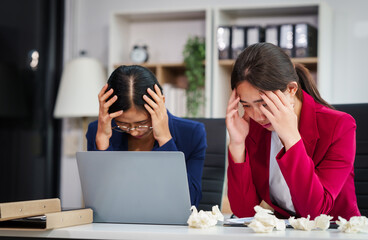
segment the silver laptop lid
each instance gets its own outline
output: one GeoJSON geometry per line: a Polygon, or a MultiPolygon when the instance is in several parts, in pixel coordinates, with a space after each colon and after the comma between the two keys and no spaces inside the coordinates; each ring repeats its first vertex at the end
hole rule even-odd
{"type": "Polygon", "coordinates": [[[127,223],[172,224],[185,224],[190,214],[190,199],[184,153],[180,152],[144,152],[122,151],[91,151],[89,152],[77,152],[77,161],[85,206],[93,209],[94,213],[94,222],[127,223]]]}

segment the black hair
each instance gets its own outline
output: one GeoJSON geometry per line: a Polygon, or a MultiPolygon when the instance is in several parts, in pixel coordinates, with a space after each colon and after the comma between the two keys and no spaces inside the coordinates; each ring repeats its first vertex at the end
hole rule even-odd
{"type": "Polygon", "coordinates": [[[308,69],[301,64],[296,63],[295,68],[290,58],[281,48],[270,43],[256,43],[246,48],[238,57],[234,65],[231,77],[231,88],[234,89],[243,81],[248,81],[253,86],[258,89],[266,91],[273,91],[278,90],[285,91],[289,83],[293,81],[298,82],[298,90],[296,94],[299,99],[302,100],[302,93],[301,89],[311,95],[315,101],[330,108],[334,108],[324,100],[320,95],[315,82],[308,69]]]}
{"type": "Polygon", "coordinates": [[[115,95],[119,98],[109,107],[109,113],[117,112],[121,110],[125,111],[133,107],[134,107],[140,110],[146,110],[143,105],[147,102],[143,99],[143,95],[146,95],[152,99],[147,92],[148,88],[152,89],[155,93],[154,86],[156,83],[162,92],[162,89],[158,81],[153,73],[148,69],[144,67],[136,65],[132,65],[128,66],[122,65],[114,70],[110,76],[108,80],[108,89],[105,91],[108,91],[112,88],[114,91],[110,98],[115,95]]]}

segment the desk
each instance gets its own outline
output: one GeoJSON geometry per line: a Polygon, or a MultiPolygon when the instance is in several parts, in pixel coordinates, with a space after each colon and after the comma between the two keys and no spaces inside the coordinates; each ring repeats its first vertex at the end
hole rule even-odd
{"type": "Polygon", "coordinates": [[[79,226],[51,230],[47,231],[20,231],[0,230],[0,236],[15,237],[53,238],[92,239],[141,239],[178,240],[182,239],[201,240],[233,240],[237,239],[241,240],[284,239],[311,239],[316,240],[321,239],[368,239],[368,234],[361,233],[353,234],[341,233],[338,229],[333,229],[325,231],[313,231],[309,232],[290,229],[286,229],[286,232],[276,231],[265,234],[254,233],[252,229],[245,227],[225,227],[218,225],[208,229],[194,229],[186,226],[164,225],[150,225],[128,224],[113,224],[93,223],[79,226]]]}

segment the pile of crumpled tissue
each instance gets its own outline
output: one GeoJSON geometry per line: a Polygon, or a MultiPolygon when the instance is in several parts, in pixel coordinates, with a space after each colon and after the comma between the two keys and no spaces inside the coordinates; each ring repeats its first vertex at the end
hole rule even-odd
{"type": "Polygon", "coordinates": [[[217,221],[224,221],[224,217],[220,211],[218,207],[218,205],[212,207],[212,211],[206,211],[200,210],[199,213],[195,206],[192,206],[191,209],[192,212],[188,219],[187,223],[188,223],[189,227],[196,228],[206,228],[214,226],[217,224],[217,221]]]}
{"type": "MultiPolygon", "coordinates": [[[[281,220],[274,216],[272,210],[265,209],[259,206],[255,206],[254,209],[256,212],[254,218],[248,226],[258,233],[267,233],[272,232],[275,227],[279,231],[285,231],[286,225],[285,221],[281,220]]],[[[333,217],[323,214],[320,215],[313,220],[310,220],[310,215],[306,218],[301,218],[295,219],[295,217],[290,217],[288,220],[289,224],[295,229],[301,230],[310,231],[314,229],[319,229],[324,230],[328,229],[330,225],[330,221],[333,217]]]]}
{"type": "MultiPolygon", "coordinates": [[[[274,216],[272,210],[265,209],[259,206],[255,206],[254,209],[256,212],[254,218],[248,226],[258,233],[267,233],[272,232],[274,228],[280,231],[284,231],[286,226],[285,221],[279,219],[274,216]]],[[[307,231],[316,230],[327,230],[330,226],[330,222],[334,217],[324,214],[322,214],[313,220],[310,220],[310,215],[306,218],[303,217],[295,219],[295,217],[290,217],[288,220],[289,223],[294,229],[307,231]]],[[[368,218],[364,216],[354,216],[348,221],[342,217],[338,217],[339,221],[336,221],[337,225],[339,225],[338,229],[342,232],[349,233],[356,233],[360,232],[364,233],[368,233],[368,218]]]]}
{"type": "Polygon", "coordinates": [[[257,206],[253,207],[256,213],[253,220],[252,220],[250,224],[248,224],[248,227],[252,228],[255,232],[260,233],[267,233],[272,232],[274,228],[275,228],[280,231],[284,231],[286,227],[285,222],[286,221],[281,220],[274,216],[272,211],[268,209],[265,209],[257,205],[257,206]]]}
{"type": "Polygon", "coordinates": [[[335,222],[339,225],[338,229],[343,232],[348,233],[357,233],[359,232],[368,233],[368,218],[364,216],[355,216],[351,217],[349,221],[339,216],[338,219],[340,220],[335,222]]]}
{"type": "Polygon", "coordinates": [[[309,231],[316,229],[324,230],[328,229],[330,225],[330,220],[334,217],[328,216],[330,215],[321,214],[321,215],[317,217],[313,220],[310,220],[309,214],[307,218],[302,217],[297,219],[294,218],[296,217],[290,217],[288,220],[291,226],[295,229],[309,231]]]}

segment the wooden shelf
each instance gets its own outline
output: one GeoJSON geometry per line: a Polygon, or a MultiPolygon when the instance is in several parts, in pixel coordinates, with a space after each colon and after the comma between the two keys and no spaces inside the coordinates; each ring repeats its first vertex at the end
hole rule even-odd
{"type": "MultiPolygon", "coordinates": [[[[186,85],[184,82],[188,80],[182,78],[186,78],[185,73],[186,68],[185,67],[185,63],[181,62],[179,63],[141,63],[143,64],[128,63],[114,64],[114,69],[122,65],[139,65],[147,68],[153,72],[156,76],[158,80],[161,84],[168,83],[182,87],[186,85]]],[[[205,66],[206,65],[205,61],[203,61],[203,65],[205,66]]]]}
{"type": "Polygon", "coordinates": [[[314,64],[318,64],[318,58],[316,57],[309,57],[305,58],[292,58],[292,62],[295,63],[299,63],[307,65],[314,64]]]}
{"type": "MultiPolygon", "coordinates": [[[[308,57],[306,58],[293,58],[291,59],[293,63],[299,63],[310,66],[311,65],[317,65],[318,61],[318,58],[316,57],[308,57]]],[[[225,67],[232,67],[234,65],[235,61],[234,59],[222,59],[218,61],[220,66],[225,67]]]]}
{"type": "Polygon", "coordinates": [[[153,72],[156,76],[158,80],[161,84],[168,83],[172,83],[170,84],[177,85],[179,81],[181,83],[186,80],[182,78],[186,78],[185,73],[185,64],[183,63],[144,63],[140,64],[130,63],[120,63],[118,64],[114,64],[114,68],[116,68],[122,65],[139,65],[147,68],[153,72]],[[180,81],[177,80],[180,79],[180,81]]]}
{"type": "Polygon", "coordinates": [[[117,63],[119,64],[114,64],[114,68],[116,68],[122,65],[139,65],[150,69],[151,68],[161,67],[172,68],[185,68],[185,67],[184,63],[144,63],[140,64],[134,63],[117,63]]]}

